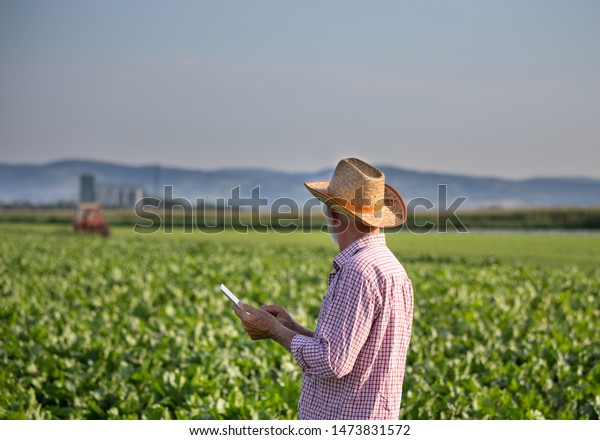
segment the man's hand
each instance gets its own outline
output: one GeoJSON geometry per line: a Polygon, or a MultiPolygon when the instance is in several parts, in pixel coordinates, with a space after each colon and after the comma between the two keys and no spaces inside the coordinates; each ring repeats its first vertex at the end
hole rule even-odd
{"type": "Polygon", "coordinates": [[[273,316],[283,325],[287,328],[298,332],[298,325],[289,314],[282,306],[278,305],[263,305],[259,309],[267,312],[273,316]]]}
{"type": "Polygon", "coordinates": [[[240,306],[233,305],[233,309],[235,313],[242,322],[244,329],[253,340],[268,339],[272,339],[276,329],[282,325],[273,315],[244,303],[240,302],[240,306]]]}
{"type": "Polygon", "coordinates": [[[304,336],[313,337],[314,332],[298,324],[291,316],[282,306],[278,305],[263,305],[259,309],[266,311],[275,317],[282,325],[291,330],[304,336]]]}
{"type": "Polygon", "coordinates": [[[254,308],[244,303],[240,302],[239,307],[235,305],[233,307],[234,312],[242,322],[244,329],[253,340],[266,339],[273,339],[289,351],[291,351],[291,341],[298,332],[292,330],[286,327],[274,316],[270,313],[264,310],[254,308]]]}

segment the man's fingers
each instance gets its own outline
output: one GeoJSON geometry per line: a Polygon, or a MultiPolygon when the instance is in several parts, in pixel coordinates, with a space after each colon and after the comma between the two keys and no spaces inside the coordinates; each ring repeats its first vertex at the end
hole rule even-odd
{"type": "Polygon", "coordinates": [[[236,315],[241,319],[242,319],[248,316],[247,313],[248,312],[245,312],[239,307],[235,304],[233,304],[232,307],[233,310],[236,315]]]}
{"type": "Polygon", "coordinates": [[[254,309],[250,306],[246,304],[241,301],[239,301],[238,306],[240,309],[246,312],[251,312],[251,310],[254,309]]]}
{"type": "Polygon", "coordinates": [[[262,305],[259,309],[267,312],[275,316],[276,316],[280,313],[281,309],[281,306],[275,305],[262,305]]]}
{"type": "Polygon", "coordinates": [[[236,307],[243,312],[244,312],[248,315],[249,313],[250,315],[254,313],[257,309],[241,301],[239,301],[238,305],[234,306],[236,307]]]}

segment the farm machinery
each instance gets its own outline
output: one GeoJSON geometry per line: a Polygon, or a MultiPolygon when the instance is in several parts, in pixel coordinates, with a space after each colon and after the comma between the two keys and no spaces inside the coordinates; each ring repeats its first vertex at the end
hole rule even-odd
{"type": "Polygon", "coordinates": [[[74,230],[77,232],[94,233],[98,233],[105,237],[109,237],[110,233],[108,224],[105,219],[101,205],[98,203],[80,203],[76,209],[74,224],[74,230]]]}

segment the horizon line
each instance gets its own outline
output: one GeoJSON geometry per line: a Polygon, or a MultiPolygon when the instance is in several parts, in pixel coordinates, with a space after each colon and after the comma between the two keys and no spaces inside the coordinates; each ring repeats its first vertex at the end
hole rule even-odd
{"type": "MultiPolygon", "coordinates": [[[[158,163],[135,164],[101,159],[77,158],[72,157],[41,162],[22,162],[0,161],[0,166],[33,166],[42,167],[65,162],[84,162],[126,167],[135,168],[148,168],[157,167],[165,169],[182,170],[192,172],[246,171],[262,171],[275,172],[287,174],[316,174],[336,168],[334,167],[324,167],[317,170],[309,171],[301,171],[279,170],[274,168],[260,167],[221,167],[209,169],[193,168],[177,165],[165,165],[158,163]]],[[[424,169],[402,167],[391,164],[374,163],[376,167],[385,167],[422,174],[429,174],[478,179],[489,179],[518,182],[522,181],[547,179],[578,180],[585,180],[600,181],[600,177],[594,177],[587,175],[534,175],[527,177],[515,178],[492,175],[479,175],[445,171],[423,170],[424,169]]]]}

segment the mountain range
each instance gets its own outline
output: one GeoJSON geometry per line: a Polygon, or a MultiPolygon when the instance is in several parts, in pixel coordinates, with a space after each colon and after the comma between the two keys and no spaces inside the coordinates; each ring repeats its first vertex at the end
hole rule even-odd
{"type": "MultiPolygon", "coordinates": [[[[249,197],[253,188],[260,186],[260,196],[271,201],[283,197],[294,199],[300,205],[312,197],[304,187],[302,182],[329,179],[333,170],[329,169],[299,173],[284,172],[265,169],[223,169],[208,171],[160,167],[157,174],[157,166],[132,166],[96,161],[66,160],[40,165],[0,164],[0,202],[24,201],[36,204],[42,204],[60,201],[78,201],[80,174],[92,174],[99,185],[118,186],[142,186],[146,194],[155,195],[156,189],[168,185],[173,186],[173,196],[186,198],[193,201],[199,198],[212,202],[218,198],[230,198],[234,188],[239,186],[241,197],[249,197]]],[[[456,197],[468,197],[460,209],[471,209],[495,207],[511,208],[524,207],[591,206],[600,206],[600,179],[553,177],[514,180],[416,171],[381,165],[376,165],[385,173],[386,181],[400,192],[406,202],[419,198],[429,199],[438,208],[438,185],[447,184],[448,207],[456,197]]]]}

